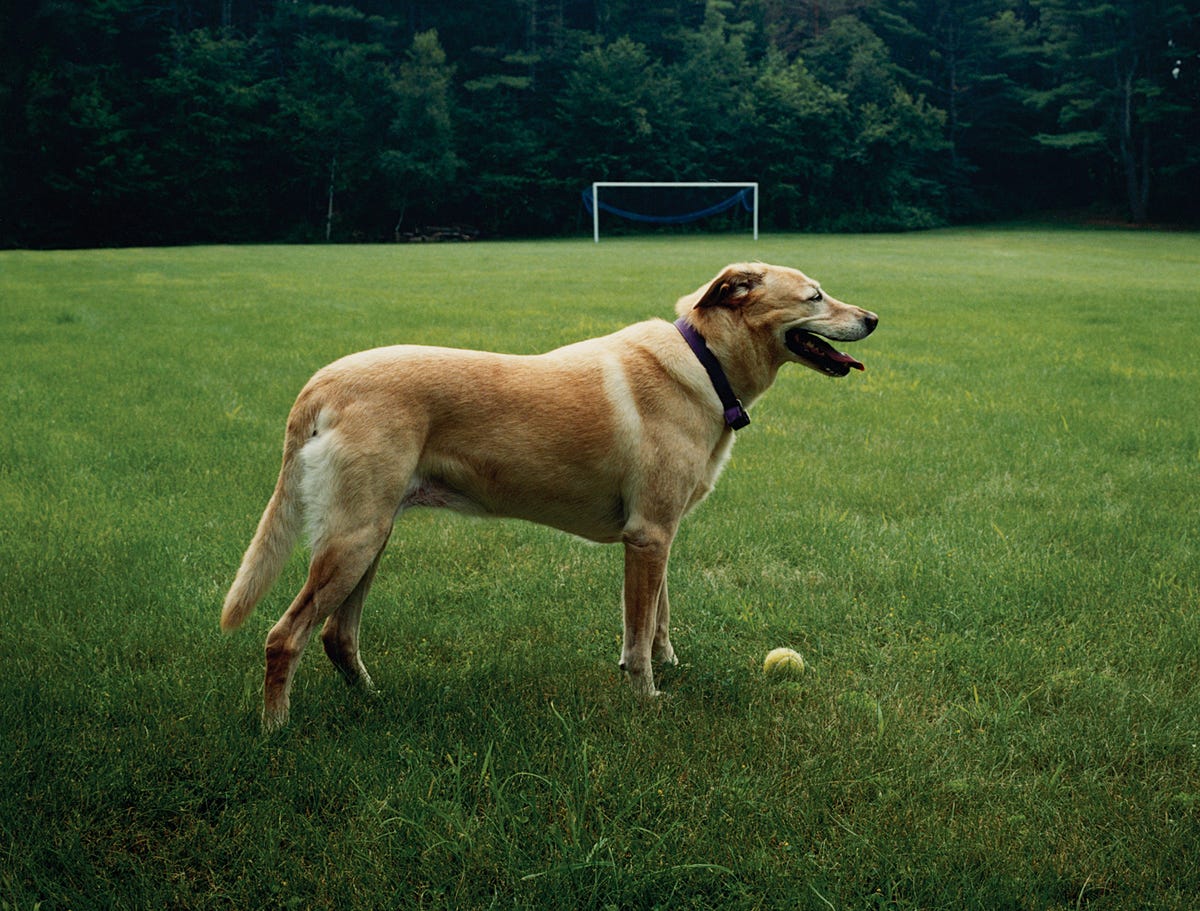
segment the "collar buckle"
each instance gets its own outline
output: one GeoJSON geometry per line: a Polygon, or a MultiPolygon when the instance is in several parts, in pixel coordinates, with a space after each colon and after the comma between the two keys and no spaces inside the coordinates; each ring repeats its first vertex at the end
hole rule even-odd
{"type": "Polygon", "coordinates": [[[728,426],[735,431],[741,429],[750,423],[750,418],[748,413],[742,405],[740,400],[735,399],[734,404],[726,409],[724,413],[725,420],[728,426]]]}

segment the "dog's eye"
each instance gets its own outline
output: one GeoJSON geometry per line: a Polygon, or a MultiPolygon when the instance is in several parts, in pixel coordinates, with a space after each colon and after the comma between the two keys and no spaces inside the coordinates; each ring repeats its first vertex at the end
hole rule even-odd
{"type": "Polygon", "coordinates": [[[823,300],[823,295],[820,289],[816,289],[814,293],[809,299],[809,301],[814,302],[819,302],[823,300]]]}

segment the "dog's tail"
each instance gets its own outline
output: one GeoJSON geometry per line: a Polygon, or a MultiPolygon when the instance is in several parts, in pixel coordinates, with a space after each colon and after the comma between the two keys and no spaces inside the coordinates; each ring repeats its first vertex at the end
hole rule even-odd
{"type": "Polygon", "coordinates": [[[299,456],[303,438],[298,439],[289,426],[280,473],[273,493],[244,556],[234,581],[224,601],[220,619],[220,627],[227,632],[239,627],[273,585],[294,548],[302,527],[301,479],[303,472],[303,461],[299,456]]]}

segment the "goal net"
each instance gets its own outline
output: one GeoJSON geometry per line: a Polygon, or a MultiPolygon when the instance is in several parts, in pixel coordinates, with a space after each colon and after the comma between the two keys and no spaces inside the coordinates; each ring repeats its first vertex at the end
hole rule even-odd
{"type": "Polygon", "coordinates": [[[598,243],[600,238],[600,215],[602,211],[620,218],[645,224],[674,225],[689,223],[714,216],[740,207],[751,214],[754,240],[758,239],[758,182],[632,182],[598,181],[582,192],[583,203],[592,216],[594,241],[598,243]]]}

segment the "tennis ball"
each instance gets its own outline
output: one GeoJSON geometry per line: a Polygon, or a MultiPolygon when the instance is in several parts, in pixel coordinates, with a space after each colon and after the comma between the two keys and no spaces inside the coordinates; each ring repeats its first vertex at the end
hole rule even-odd
{"type": "Polygon", "coordinates": [[[772,650],[766,655],[763,664],[763,671],[767,676],[781,679],[789,677],[799,676],[805,669],[805,664],[801,655],[790,648],[779,647],[772,650]]]}

